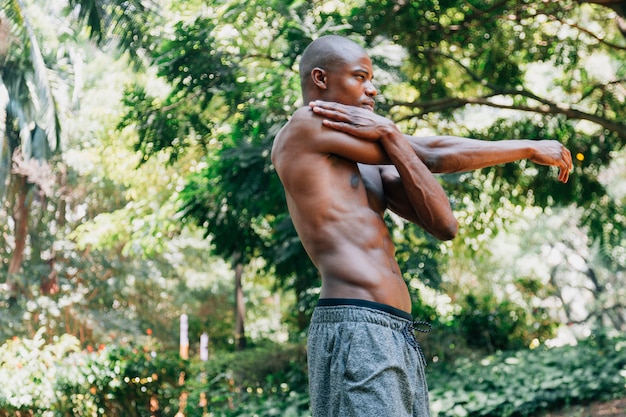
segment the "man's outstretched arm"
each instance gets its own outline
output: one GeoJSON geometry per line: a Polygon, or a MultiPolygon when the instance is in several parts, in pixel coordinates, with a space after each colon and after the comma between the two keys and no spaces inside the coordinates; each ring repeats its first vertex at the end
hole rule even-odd
{"type": "Polygon", "coordinates": [[[413,149],[432,172],[443,173],[463,172],[520,160],[527,159],[540,165],[555,166],[559,168],[559,181],[567,182],[572,166],[571,152],[556,140],[511,140],[489,141],[450,136],[416,137],[406,135],[413,149]]]}
{"type": "MultiPolygon", "coordinates": [[[[451,136],[417,137],[405,135],[415,153],[433,173],[448,173],[468,171],[515,161],[523,159],[528,159],[537,164],[559,167],[559,181],[567,182],[572,166],[571,152],[556,140],[515,140],[487,141],[451,136]]],[[[362,108],[329,102],[315,101],[310,104],[311,108],[318,114],[328,119],[327,126],[358,137],[363,137],[381,121],[375,113],[362,108]]]]}

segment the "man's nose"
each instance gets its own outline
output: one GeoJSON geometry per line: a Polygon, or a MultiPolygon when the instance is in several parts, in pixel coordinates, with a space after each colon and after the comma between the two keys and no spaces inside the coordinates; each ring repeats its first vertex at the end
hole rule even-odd
{"type": "Polygon", "coordinates": [[[368,81],[365,87],[365,92],[367,96],[372,97],[373,97],[377,95],[377,90],[371,81],[368,81]]]}

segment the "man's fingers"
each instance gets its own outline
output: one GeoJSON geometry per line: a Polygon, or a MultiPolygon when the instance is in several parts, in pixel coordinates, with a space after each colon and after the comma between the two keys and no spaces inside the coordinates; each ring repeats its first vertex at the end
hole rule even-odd
{"type": "Polygon", "coordinates": [[[324,108],[335,109],[339,110],[340,109],[344,109],[346,106],[340,103],[319,100],[315,100],[311,102],[310,101],[310,106],[322,107],[324,108]]]}
{"type": "Polygon", "coordinates": [[[564,183],[568,181],[570,173],[573,169],[573,165],[572,161],[571,154],[566,148],[563,148],[563,152],[562,161],[560,168],[559,180],[564,183]]]}
{"type": "Polygon", "coordinates": [[[352,125],[342,122],[335,121],[327,119],[324,119],[322,122],[324,126],[337,130],[347,133],[351,133],[354,129],[352,125]]]}
{"type": "Polygon", "coordinates": [[[316,100],[309,103],[309,105],[313,110],[330,111],[341,114],[347,112],[347,108],[339,103],[332,102],[328,102],[316,100]]]}
{"type": "Polygon", "coordinates": [[[351,121],[351,117],[349,113],[340,108],[333,108],[329,105],[327,105],[331,103],[320,102],[316,101],[311,103],[310,106],[312,110],[315,114],[330,118],[337,121],[349,122],[351,121]],[[324,107],[318,104],[320,103],[324,104],[324,107]]]}
{"type": "Polygon", "coordinates": [[[349,121],[349,120],[348,116],[343,113],[315,106],[311,108],[315,114],[333,119],[333,120],[342,121],[349,121]]]}
{"type": "Polygon", "coordinates": [[[567,148],[563,147],[563,152],[564,166],[561,167],[561,173],[560,178],[562,182],[566,183],[569,179],[569,175],[573,168],[573,165],[570,151],[567,148]]]}

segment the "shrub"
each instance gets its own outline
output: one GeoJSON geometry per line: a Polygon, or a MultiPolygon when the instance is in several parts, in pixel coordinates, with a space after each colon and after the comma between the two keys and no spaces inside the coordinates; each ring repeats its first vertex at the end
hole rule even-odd
{"type": "Polygon", "coordinates": [[[304,347],[297,345],[275,345],[234,353],[218,353],[208,362],[180,360],[177,352],[154,352],[149,349],[113,346],[93,352],[80,351],[78,339],[68,334],[46,342],[43,329],[32,339],[11,339],[0,347],[0,380],[7,383],[0,384],[0,417],[17,415],[38,417],[73,416],[131,417],[149,415],[174,416],[183,405],[186,417],[203,416],[208,408],[215,417],[256,415],[301,417],[308,413],[304,347]]]}
{"type": "Polygon", "coordinates": [[[482,350],[491,353],[501,350],[521,349],[529,345],[534,338],[545,340],[553,336],[557,324],[545,318],[544,312],[537,308],[532,314],[525,308],[509,300],[499,301],[491,294],[479,296],[472,294],[468,294],[461,304],[462,310],[455,316],[462,334],[469,347],[482,350]]]}
{"type": "MultiPolygon", "coordinates": [[[[186,417],[202,417],[208,413],[214,417],[278,416],[287,417],[309,417],[305,349],[302,345],[270,345],[239,352],[218,352],[207,362],[181,360],[176,352],[153,353],[150,349],[114,346],[94,352],[80,351],[77,338],[67,335],[55,338],[47,343],[41,330],[33,339],[11,339],[0,347],[0,416],[58,417],[83,416],[131,417],[149,415],[174,416],[183,404],[186,417]],[[185,376],[183,385],[178,384],[181,373],[185,376]]],[[[601,333],[574,346],[497,353],[477,361],[457,360],[453,367],[432,365],[427,368],[434,417],[498,417],[529,416],[539,410],[563,405],[626,395],[626,338],[612,338],[601,333]]]]}
{"type": "Polygon", "coordinates": [[[431,373],[429,377],[433,415],[440,417],[494,417],[527,416],[541,409],[552,408],[566,404],[584,402],[626,395],[626,339],[600,336],[581,342],[577,345],[550,349],[542,348],[497,354],[489,356],[478,362],[458,360],[453,370],[440,369],[431,373]]]}
{"type": "Polygon", "coordinates": [[[305,349],[303,345],[285,345],[272,344],[239,352],[223,352],[215,355],[207,363],[196,363],[192,374],[204,376],[189,382],[190,393],[190,403],[187,409],[189,416],[194,416],[197,411],[192,409],[199,402],[202,391],[206,394],[209,408],[215,417],[248,416],[286,416],[293,417],[308,416],[308,387],[307,382],[305,349]]]}

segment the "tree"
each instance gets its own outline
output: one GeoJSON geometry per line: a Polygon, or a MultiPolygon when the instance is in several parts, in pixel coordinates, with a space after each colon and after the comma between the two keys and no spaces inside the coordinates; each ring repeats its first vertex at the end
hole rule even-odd
{"type": "MultiPolygon", "coordinates": [[[[206,149],[206,169],[192,174],[182,197],[183,211],[210,234],[216,252],[226,256],[241,254],[243,260],[262,256],[288,287],[296,288],[301,300],[315,299],[316,275],[293,230],[268,156],[273,136],[299,103],[297,59],[311,39],[326,33],[341,33],[362,43],[370,52],[376,66],[381,93],[380,108],[408,131],[479,137],[489,141],[516,138],[555,138],[570,148],[576,157],[576,169],[568,186],[560,186],[547,168],[533,166],[525,161],[466,174],[443,176],[444,182],[464,227],[465,238],[455,249],[479,251],[481,242],[515,219],[515,210],[522,205],[550,206],[575,204],[585,208],[581,226],[588,226],[592,237],[610,249],[623,243],[624,218],[609,215],[619,211],[622,202],[609,198],[597,175],[624,145],[626,126],[621,119],[625,98],[624,38],[615,26],[602,25],[603,19],[615,16],[609,8],[574,1],[537,3],[518,0],[490,2],[443,1],[409,2],[405,1],[293,2],[259,0],[243,4],[232,2],[206,10],[206,15],[177,24],[174,36],[154,46],[153,62],[159,67],[159,73],[173,88],[164,100],[145,95],[140,88],[128,92],[128,104],[132,107],[123,125],[139,126],[137,148],[148,158],[166,149],[174,157],[190,147],[206,149]],[[592,64],[599,59],[606,63],[601,74],[592,64]]],[[[402,237],[412,244],[400,247],[401,262],[415,262],[409,246],[418,241],[430,251],[439,248],[407,226],[402,237]]],[[[418,262],[405,265],[414,270],[428,270],[435,285],[440,264],[418,262]]],[[[613,257],[616,268],[623,268],[621,258],[613,257]]]]}
{"type": "MultiPolygon", "coordinates": [[[[43,190],[50,192],[53,181],[47,162],[58,149],[60,140],[55,100],[52,95],[46,66],[32,27],[25,16],[22,4],[16,1],[5,1],[2,8],[4,12],[0,17],[0,25],[5,29],[4,34],[6,45],[0,58],[3,63],[0,75],[0,90],[4,92],[0,110],[2,126],[0,128],[0,198],[8,197],[8,208],[13,220],[15,243],[7,271],[9,277],[19,272],[24,255],[28,233],[28,226],[31,206],[35,200],[43,206],[46,194],[43,190]]],[[[7,282],[12,288],[15,297],[16,283],[7,277],[7,282]]]]}
{"type": "MultiPolygon", "coordinates": [[[[61,153],[61,131],[58,102],[51,85],[62,81],[56,72],[54,60],[44,56],[35,28],[29,20],[29,14],[38,4],[26,4],[19,0],[3,0],[0,21],[1,36],[0,61],[2,65],[0,69],[0,200],[3,204],[0,212],[12,218],[14,243],[8,265],[0,265],[7,268],[7,283],[11,288],[12,297],[16,297],[18,288],[15,279],[22,266],[29,236],[35,257],[41,256],[41,248],[37,247],[37,228],[33,222],[36,215],[40,226],[56,181],[50,168],[53,158],[61,153]]],[[[78,1],[70,0],[66,12],[70,16],[75,9],[79,22],[84,22],[92,39],[99,45],[112,42],[129,53],[134,62],[140,63],[139,54],[142,44],[148,38],[143,34],[147,22],[152,16],[148,8],[151,3],[140,1],[78,1]]],[[[45,276],[54,281],[54,270],[51,266],[45,276]]],[[[54,263],[53,257],[47,255],[41,261],[45,263],[54,263]]],[[[42,283],[42,290],[47,291],[55,285],[42,283]]],[[[61,210],[59,217],[62,224],[64,214],[61,210]]]]}
{"type": "Polygon", "coordinates": [[[617,0],[597,0],[593,1],[589,0],[579,0],[579,3],[583,3],[587,2],[607,7],[615,11],[617,15],[615,18],[615,22],[621,33],[626,37],[626,6],[623,1],[617,0]]]}
{"type": "Polygon", "coordinates": [[[300,246],[287,214],[282,188],[270,165],[269,150],[272,139],[297,98],[293,78],[282,77],[285,70],[290,72],[298,50],[286,54],[283,41],[275,45],[273,39],[276,32],[283,32],[278,22],[285,22],[290,10],[283,2],[275,2],[268,8],[266,2],[249,2],[245,4],[234,3],[220,11],[213,11],[190,22],[178,22],[171,40],[164,40],[155,50],[154,61],[161,75],[172,85],[172,90],[162,102],[146,95],[141,87],[128,92],[126,102],[128,113],[121,126],[136,125],[139,135],[136,148],[148,158],[165,149],[175,158],[189,146],[205,147],[207,153],[206,168],[189,176],[189,182],[181,194],[182,212],[205,229],[217,254],[233,261],[234,270],[240,270],[239,263],[247,264],[256,257],[264,257],[286,285],[293,283],[298,296],[303,296],[317,275],[300,246]],[[263,30],[247,31],[236,38],[229,37],[230,24],[237,28],[242,27],[247,16],[252,16],[263,30]],[[295,251],[289,243],[297,242],[295,251]]]}

